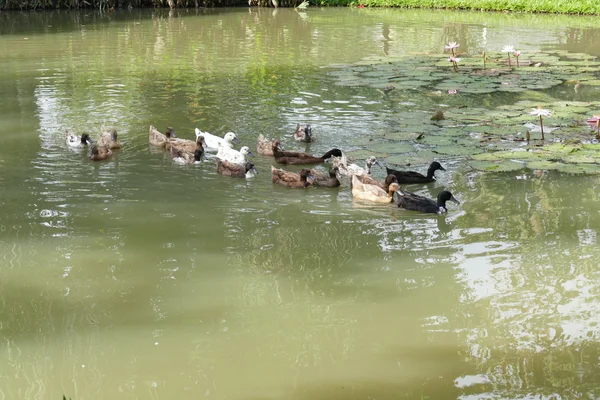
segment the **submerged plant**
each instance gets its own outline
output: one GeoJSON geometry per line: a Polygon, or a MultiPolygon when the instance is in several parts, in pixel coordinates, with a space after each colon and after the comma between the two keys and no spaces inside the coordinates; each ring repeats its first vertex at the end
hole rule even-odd
{"type": "Polygon", "coordinates": [[[510,54],[514,52],[515,51],[513,46],[511,45],[506,45],[501,51],[507,53],[508,57],[508,61],[509,67],[512,67],[510,54]]]}
{"type": "Polygon", "coordinates": [[[448,44],[443,47],[447,50],[451,50],[453,58],[454,57],[456,57],[455,49],[457,49],[460,45],[456,42],[449,42],[448,44]]]}
{"type": "Polygon", "coordinates": [[[587,120],[587,122],[588,124],[596,129],[596,138],[599,139],[600,139],[600,115],[594,115],[593,117],[587,120]]]}
{"type": "Polygon", "coordinates": [[[519,57],[521,54],[521,52],[519,51],[514,51],[513,55],[515,56],[517,64],[517,67],[521,66],[519,64],[519,57]]]}
{"type": "Polygon", "coordinates": [[[539,116],[540,123],[541,137],[543,141],[544,139],[543,122],[543,117],[551,117],[551,113],[549,110],[543,109],[540,105],[536,108],[531,109],[533,110],[530,114],[534,116],[539,116]]]}
{"type": "Polygon", "coordinates": [[[458,58],[453,56],[448,58],[448,61],[452,63],[454,71],[458,72],[458,67],[457,63],[460,62],[460,58],[458,58]]]}

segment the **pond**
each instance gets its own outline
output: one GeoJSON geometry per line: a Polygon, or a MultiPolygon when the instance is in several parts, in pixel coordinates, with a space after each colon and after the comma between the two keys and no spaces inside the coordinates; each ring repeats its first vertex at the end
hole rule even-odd
{"type": "MultiPolygon", "coordinates": [[[[384,9],[239,9],[206,10],[20,13],[0,13],[0,144],[0,399],[174,399],[388,399],[595,398],[600,396],[600,270],[597,145],[586,119],[598,113],[600,34],[596,18],[384,9]],[[361,165],[370,153],[384,163],[423,172],[434,158],[446,168],[431,185],[410,185],[408,189],[430,197],[448,188],[462,204],[450,204],[447,216],[429,215],[354,201],[349,188],[294,190],[271,184],[272,157],[253,157],[259,175],[249,180],[219,176],[213,161],[191,166],[175,165],[166,151],[148,146],[148,126],[174,127],[179,137],[194,139],[194,127],[217,134],[235,131],[242,144],[254,149],[259,134],[280,138],[285,147],[320,154],[336,146],[361,165]],[[89,132],[94,140],[105,127],[116,127],[124,147],[103,163],[66,147],[64,131],[89,132]],[[297,123],[310,123],[316,143],[301,147],[290,138],[297,123]],[[544,120],[547,141],[541,142],[531,107],[547,107],[554,115],[544,120]],[[507,67],[502,47],[509,45],[520,51],[523,65],[507,67]],[[458,72],[453,72],[444,44],[460,42],[458,72]],[[498,74],[481,73],[483,51],[498,74]],[[446,119],[432,122],[431,116],[441,109],[446,119]]],[[[374,177],[384,178],[384,170],[374,166],[374,177]]]]}

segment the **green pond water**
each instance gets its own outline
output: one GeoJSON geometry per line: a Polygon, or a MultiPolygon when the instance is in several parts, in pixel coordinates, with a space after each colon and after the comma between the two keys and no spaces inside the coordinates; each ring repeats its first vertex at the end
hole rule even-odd
{"type": "MultiPolygon", "coordinates": [[[[0,13],[0,400],[23,399],[178,399],[594,399],[600,397],[600,214],[596,148],[584,120],[598,113],[600,36],[596,18],[401,10],[315,9],[308,10],[236,9],[157,11],[0,13]],[[432,185],[410,185],[409,190],[432,197],[447,188],[462,202],[445,216],[427,215],[353,201],[349,188],[296,190],[273,186],[270,179],[271,158],[256,156],[253,160],[260,174],[250,181],[219,176],[212,161],[186,167],[174,165],[165,151],[148,147],[148,128],[152,123],[162,131],[171,124],[180,137],[193,139],[194,127],[221,135],[234,130],[242,144],[254,148],[259,134],[281,138],[284,147],[320,154],[337,146],[361,164],[371,152],[388,164],[423,171],[434,158],[447,168],[432,185]],[[550,67],[531,80],[515,70],[485,88],[461,80],[475,72],[452,73],[443,45],[458,40],[463,56],[462,72],[484,51],[501,67],[503,46],[512,45],[523,53],[521,60],[549,60],[550,67]],[[530,165],[523,157],[495,158],[489,151],[540,150],[539,135],[532,127],[532,144],[512,140],[524,136],[523,124],[539,122],[528,114],[537,104],[558,113],[544,124],[559,129],[548,134],[546,146],[589,146],[584,150],[567,147],[530,165]],[[91,163],[84,152],[66,149],[64,129],[98,135],[102,126],[116,126],[124,147],[106,162],[91,163]],[[308,147],[295,144],[290,136],[297,123],[310,123],[317,141],[308,147]],[[583,169],[562,171],[549,165],[557,162],[573,165],[563,153],[584,154],[583,169]],[[448,118],[437,123],[429,117],[441,108],[448,118]],[[382,90],[390,82],[396,89],[385,95],[382,90]],[[517,78],[532,86],[522,91],[517,78]],[[481,144],[489,132],[490,149],[481,144]],[[413,72],[432,67],[426,75],[413,72]],[[456,85],[457,95],[446,94],[456,85]]],[[[383,171],[375,166],[374,175],[383,179],[383,171]]]]}

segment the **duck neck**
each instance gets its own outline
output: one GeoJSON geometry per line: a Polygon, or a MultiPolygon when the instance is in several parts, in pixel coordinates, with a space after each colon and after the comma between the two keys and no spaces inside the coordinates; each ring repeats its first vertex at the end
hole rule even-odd
{"type": "Polygon", "coordinates": [[[367,161],[365,168],[367,174],[370,175],[371,175],[371,164],[368,162],[367,161]]]}
{"type": "Polygon", "coordinates": [[[427,178],[434,179],[435,179],[434,174],[436,170],[434,167],[429,167],[428,171],[427,172],[427,178]]]}

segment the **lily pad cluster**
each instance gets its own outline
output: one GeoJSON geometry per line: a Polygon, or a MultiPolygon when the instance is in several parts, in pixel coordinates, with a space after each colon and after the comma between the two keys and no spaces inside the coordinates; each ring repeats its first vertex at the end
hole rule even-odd
{"type": "Polygon", "coordinates": [[[408,55],[391,59],[369,59],[354,65],[334,65],[330,74],[340,85],[372,87],[381,90],[384,96],[394,96],[396,92],[406,93],[408,89],[418,89],[419,93],[450,98],[449,91],[456,90],[461,94],[517,92],[517,102],[492,108],[440,105],[441,101],[422,102],[400,102],[391,129],[371,132],[368,138],[356,138],[353,143],[362,149],[350,155],[361,159],[361,155],[372,154],[385,159],[388,163],[403,165],[429,162],[433,159],[451,156],[469,158],[474,168],[487,171],[508,171],[524,168],[557,170],[570,173],[600,173],[600,145],[595,144],[595,134],[586,121],[600,111],[600,102],[558,101],[540,90],[566,84],[572,85],[576,91],[578,85],[600,86],[600,80],[597,75],[600,64],[593,56],[563,52],[531,54],[531,60],[519,59],[520,67],[509,67],[506,58],[486,62],[485,71],[481,57],[461,57],[458,73],[445,55],[408,55]],[[531,110],[541,105],[552,111],[552,117],[544,120],[545,141],[541,140],[539,120],[530,114],[531,110]],[[436,111],[442,113],[443,118],[432,117],[436,111]],[[391,92],[390,87],[401,90],[391,92]]]}

